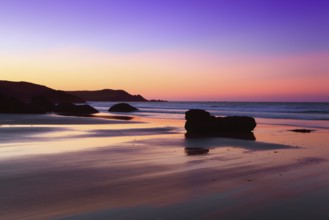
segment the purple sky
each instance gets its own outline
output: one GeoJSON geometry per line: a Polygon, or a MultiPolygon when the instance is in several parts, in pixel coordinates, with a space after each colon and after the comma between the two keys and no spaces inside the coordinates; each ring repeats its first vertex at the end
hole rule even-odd
{"type": "Polygon", "coordinates": [[[206,0],[192,1],[168,0],[164,1],[126,0],[94,0],[90,1],[82,0],[41,0],[37,1],[29,0],[2,0],[0,10],[1,41],[0,48],[11,49],[18,47],[48,47],[66,45],[83,45],[121,52],[167,48],[192,48],[232,52],[239,51],[251,53],[269,54],[274,53],[296,53],[314,51],[325,51],[329,49],[329,1],[301,1],[277,0],[273,1],[255,0],[210,1],[206,0]]]}
{"type": "MultiPolygon", "coordinates": [[[[164,51],[200,51],[212,54],[218,54],[237,57],[243,56],[247,59],[258,57],[282,57],[296,56],[290,59],[296,64],[299,56],[327,56],[329,49],[329,1],[321,0],[293,0],[199,0],[55,0],[0,0],[0,53],[5,54],[16,54],[58,48],[81,48],[100,51],[123,56],[130,53],[160,53],[164,51]]],[[[300,74],[324,74],[329,71],[326,66],[321,63],[319,68],[300,74]]],[[[10,69],[9,76],[16,75],[15,71],[6,66],[5,70],[10,69]]],[[[323,89],[322,95],[326,96],[328,91],[323,89]]],[[[264,68],[264,73],[274,71],[264,68]]],[[[163,70],[166,66],[159,66],[159,70],[163,70]]],[[[21,80],[33,80],[26,77],[21,80]]],[[[281,76],[286,73],[277,73],[281,76]]],[[[136,92],[144,92],[136,89],[136,92]]]]}

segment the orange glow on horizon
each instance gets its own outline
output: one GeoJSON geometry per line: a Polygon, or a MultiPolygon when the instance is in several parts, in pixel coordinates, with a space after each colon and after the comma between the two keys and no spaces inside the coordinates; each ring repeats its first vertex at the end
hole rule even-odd
{"type": "Polygon", "coordinates": [[[201,51],[156,51],[122,54],[113,54],[100,51],[77,48],[65,48],[56,50],[36,51],[28,53],[0,54],[0,70],[2,80],[25,81],[42,84],[55,89],[66,90],[95,90],[107,88],[125,90],[132,94],[140,94],[149,99],[185,100],[222,101],[238,100],[245,101],[277,101],[281,99],[298,100],[305,98],[312,99],[316,97],[325,99],[329,101],[329,89],[327,85],[329,81],[329,63],[325,60],[329,60],[329,53],[263,57],[236,55],[227,56],[220,54],[201,51]]]}

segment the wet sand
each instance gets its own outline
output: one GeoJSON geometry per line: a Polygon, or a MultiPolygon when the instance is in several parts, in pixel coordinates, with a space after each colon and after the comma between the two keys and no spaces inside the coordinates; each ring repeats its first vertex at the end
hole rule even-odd
{"type": "Polygon", "coordinates": [[[300,127],[299,121],[287,120],[283,122],[259,119],[255,132],[256,141],[216,138],[184,139],[183,120],[168,120],[144,118],[125,120],[55,116],[17,116],[0,117],[0,219],[329,219],[327,205],[329,201],[329,130],[316,121],[309,121],[307,126],[300,127]],[[297,133],[289,131],[297,128],[308,128],[316,131],[309,133],[297,133]],[[191,154],[189,149],[207,149],[191,154]]]}

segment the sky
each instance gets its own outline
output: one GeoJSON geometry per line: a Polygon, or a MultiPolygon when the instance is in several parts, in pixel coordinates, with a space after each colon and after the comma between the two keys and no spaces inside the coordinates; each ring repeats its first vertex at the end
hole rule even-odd
{"type": "Polygon", "coordinates": [[[318,0],[139,0],[0,0],[0,80],[26,81],[45,85],[54,89],[69,90],[123,89],[133,94],[140,94],[149,99],[155,99],[197,101],[329,101],[329,1],[318,0]]]}

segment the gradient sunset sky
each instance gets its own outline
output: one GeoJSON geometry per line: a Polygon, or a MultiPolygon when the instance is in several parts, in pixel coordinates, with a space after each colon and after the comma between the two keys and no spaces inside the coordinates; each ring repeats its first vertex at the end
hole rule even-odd
{"type": "Polygon", "coordinates": [[[213,0],[30,0],[0,0],[0,80],[26,81],[42,84],[55,89],[70,90],[123,89],[134,94],[140,94],[149,99],[217,101],[329,101],[329,1],[323,0],[213,0]]]}

